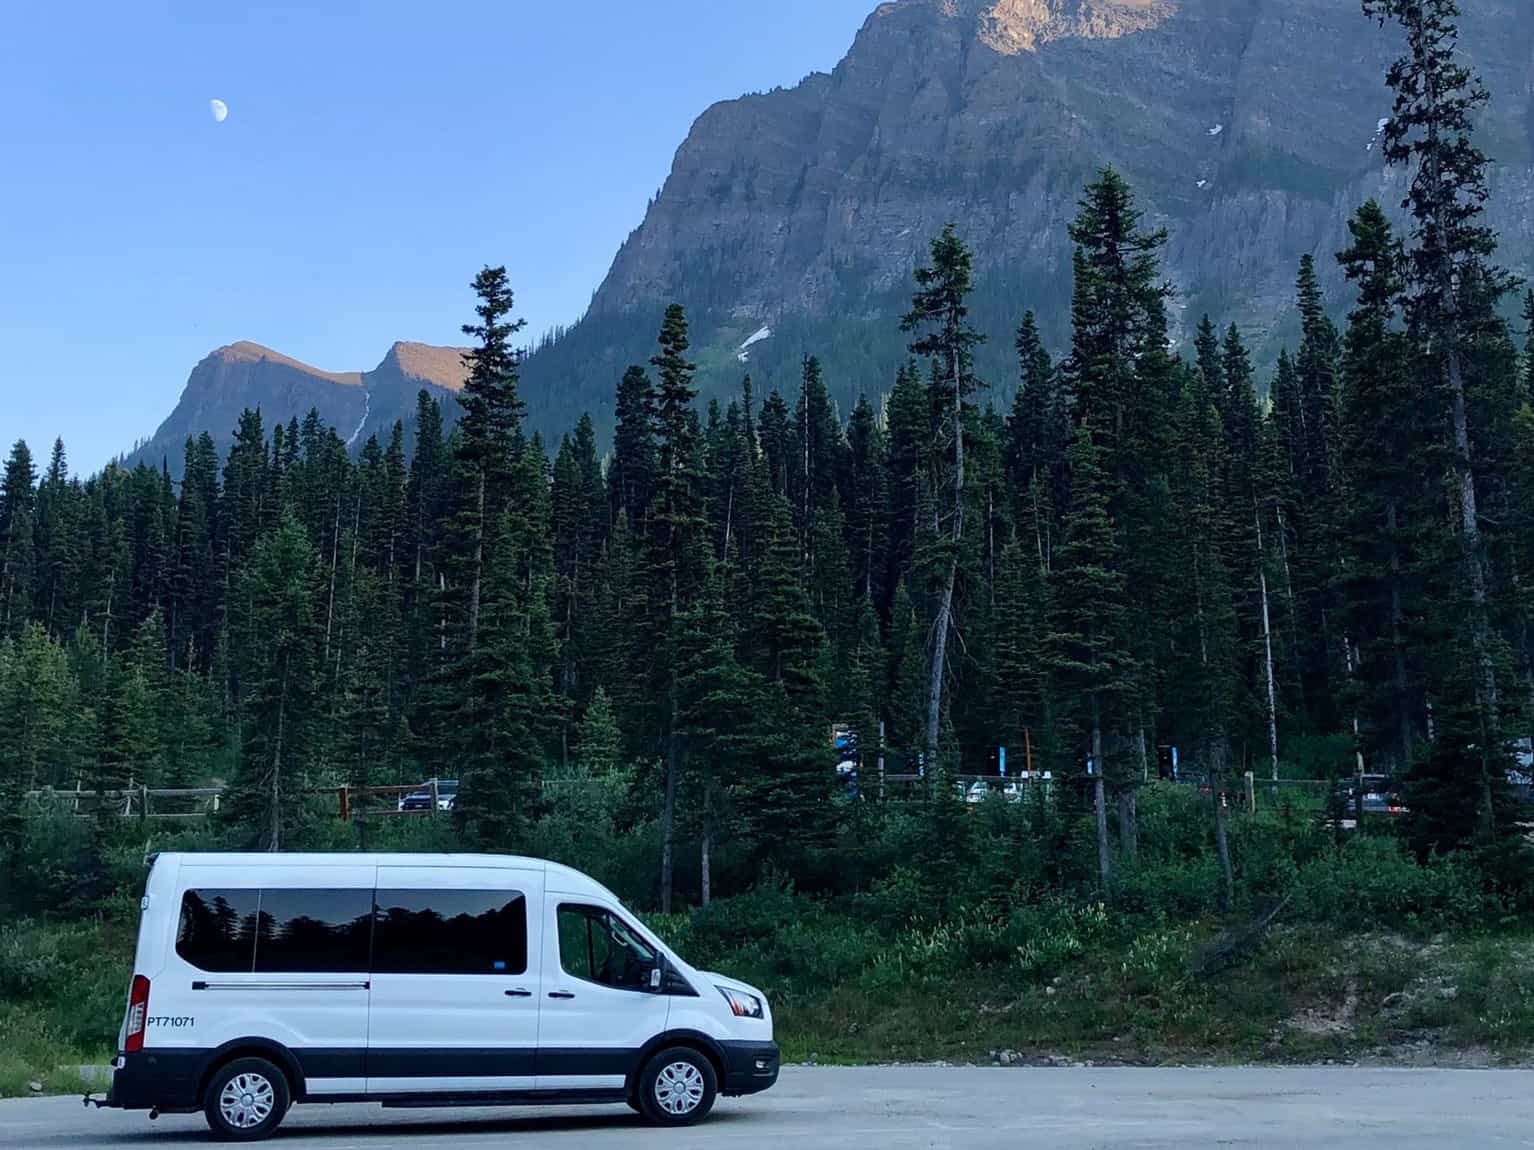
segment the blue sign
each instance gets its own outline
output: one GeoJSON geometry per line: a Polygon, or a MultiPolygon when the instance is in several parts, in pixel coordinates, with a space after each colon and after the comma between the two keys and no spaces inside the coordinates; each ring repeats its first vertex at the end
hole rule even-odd
{"type": "Polygon", "coordinates": [[[999,773],[1002,777],[1006,777],[1006,748],[1001,746],[998,753],[999,765],[999,773]]]}

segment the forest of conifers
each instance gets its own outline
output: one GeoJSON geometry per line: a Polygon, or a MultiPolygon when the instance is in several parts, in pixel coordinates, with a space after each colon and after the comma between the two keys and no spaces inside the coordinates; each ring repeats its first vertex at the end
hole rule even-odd
{"type": "MultiPolygon", "coordinates": [[[[964,307],[973,275],[961,221],[934,240],[904,321],[913,356],[895,380],[865,380],[865,396],[844,420],[811,356],[797,395],[755,394],[747,377],[731,404],[697,410],[683,309],[665,309],[654,358],[615,381],[618,427],[609,451],[584,419],[555,446],[522,434],[512,296],[504,269],[481,272],[468,382],[453,413],[422,393],[413,436],[368,441],[355,456],[318,418],[273,427],[246,411],[225,460],[207,433],[187,443],[183,480],[149,466],[72,477],[61,443],[46,462],[16,443],[0,489],[0,834],[12,871],[27,839],[28,791],[228,783],[219,821],[225,844],[274,849],[304,842],[318,787],[461,778],[455,833],[476,849],[518,849],[546,814],[596,786],[617,785],[619,824],[652,829],[655,902],[710,897],[710,854],[728,853],[736,887],[768,867],[813,888],[872,792],[853,802],[837,779],[832,726],[854,730],[860,751],[926,777],[910,794],[930,807],[935,837],[956,818],[952,774],[989,772],[998,746],[1054,775],[1057,802],[1090,844],[1088,869],[1055,877],[1113,891],[1115,869],[1138,850],[1137,796],[1166,745],[1213,786],[1236,776],[1388,774],[1400,780],[1410,809],[1402,828],[1415,851],[1516,853],[1520,817],[1508,777],[1534,709],[1534,345],[1513,315],[1534,328],[1534,297],[1495,264],[1495,238],[1480,227],[1485,162],[1471,136],[1482,89],[1455,61],[1447,6],[1380,3],[1374,8],[1405,23],[1410,50],[1389,76],[1399,98],[1385,138],[1409,194],[1399,218],[1373,202],[1358,206],[1342,261],[1348,298],[1324,300],[1310,256],[1296,267],[1302,340],[1259,380],[1239,330],[1204,320],[1191,347],[1171,344],[1159,248],[1123,178],[1107,169],[1084,191],[1074,223],[1073,341],[1052,356],[1020,299],[1017,332],[974,332],[964,307]],[[981,339],[1016,339],[1017,381],[975,379],[970,352],[981,339]]],[[[1210,802],[1209,833],[1230,886],[1223,802],[1210,802]]],[[[361,842],[371,833],[365,802],[353,812],[361,842]]]]}

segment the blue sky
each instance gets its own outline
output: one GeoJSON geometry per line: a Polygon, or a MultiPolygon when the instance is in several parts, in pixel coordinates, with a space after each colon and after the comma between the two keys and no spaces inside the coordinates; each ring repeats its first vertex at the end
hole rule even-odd
{"type": "Polygon", "coordinates": [[[91,471],[151,432],[172,407],[192,366],[215,346],[250,338],[329,370],[371,369],[396,338],[451,343],[472,305],[466,284],[483,263],[506,263],[531,334],[579,317],[622,239],[637,225],[694,118],[711,102],[796,81],[837,63],[874,0],[374,0],[211,0],[205,3],[5,0],[0,18],[0,440],[27,439],[39,457],[62,434],[75,470],[91,471]],[[228,121],[213,122],[210,98],[228,102],[228,121]]]}

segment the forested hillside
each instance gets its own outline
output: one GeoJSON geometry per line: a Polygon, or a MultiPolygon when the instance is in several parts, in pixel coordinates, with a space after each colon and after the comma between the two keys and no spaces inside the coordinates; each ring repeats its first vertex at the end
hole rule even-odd
{"type": "MultiPolygon", "coordinates": [[[[423,391],[413,431],[369,440],[356,459],[318,417],[273,428],[247,410],[223,460],[207,434],[187,442],[183,479],[146,467],[72,477],[62,443],[41,467],[24,442],[12,449],[0,494],[0,827],[13,884],[26,862],[30,791],[228,781],[218,824],[226,844],[275,849],[312,839],[318,786],[463,778],[454,821],[462,842],[493,851],[526,846],[550,816],[602,806],[583,831],[655,843],[644,886],[664,910],[715,894],[711,859],[728,853],[734,890],[769,868],[812,889],[853,889],[875,758],[925,779],[917,788],[933,851],[949,849],[959,811],[948,777],[987,771],[996,747],[1053,774],[1048,882],[1113,895],[1142,845],[1138,801],[1166,745],[1219,795],[1239,772],[1382,773],[1406,780],[1408,842],[1423,857],[1475,850],[1505,882],[1521,839],[1509,773],[1534,691],[1534,356],[1505,320],[1516,282],[1496,266],[1495,237],[1480,226],[1485,164],[1469,133],[1481,89],[1453,60],[1449,5],[1373,5],[1406,23],[1411,50],[1390,76],[1399,97],[1383,143],[1410,175],[1411,231],[1397,234],[1376,202],[1359,205],[1339,261],[1351,286],[1345,327],[1333,326],[1309,258],[1296,268],[1302,339],[1281,358],[1265,404],[1241,332],[1206,318],[1191,356],[1169,351],[1163,234],[1146,229],[1129,185],[1110,168],[1084,190],[1074,224],[1071,353],[1053,363],[1021,298],[1015,331],[974,331],[966,306],[973,275],[962,220],[933,240],[902,325],[913,357],[894,380],[859,380],[864,397],[843,423],[816,358],[805,359],[797,393],[759,395],[746,376],[735,400],[697,410],[685,312],[664,309],[653,358],[616,379],[617,432],[609,455],[584,418],[554,445],[523,434],[512,292],[501,268],[481,272],[461,420],[448,435],[434,399],[423,391]],[[1016,344],[1016,402],[993,408],[973,357],[985,341],[1016,344]],[[836,779],[833,724],[855,731],[865,770],[860,802],[836,779]]],[[[1222,903],[1236,891],[1223,800],[1207,814],[1222,903]]],[[[358,843],[376,833],[365,802],[352,813],[358,843]]]]}

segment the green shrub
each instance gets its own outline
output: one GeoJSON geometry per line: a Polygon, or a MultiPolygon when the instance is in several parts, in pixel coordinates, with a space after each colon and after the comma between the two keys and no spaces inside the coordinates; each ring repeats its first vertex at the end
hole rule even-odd
{"type": "Polygon", "coordinates": [[[1416,862],[1397,839],[1377,837],[1353,837],[1343,847],[1318,856],[1298,871],[1293,910],[1297,916],[1353,929],[1388,927],[1419,931],[1454,929],[1484,930],[1500,920],[1504,909],[1471,859],[1460,857],[1416,862]]]}

